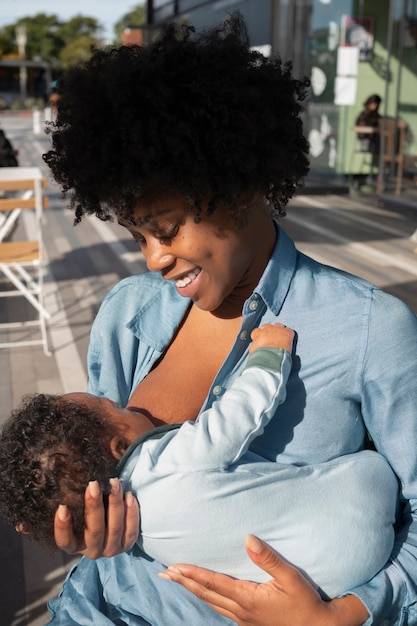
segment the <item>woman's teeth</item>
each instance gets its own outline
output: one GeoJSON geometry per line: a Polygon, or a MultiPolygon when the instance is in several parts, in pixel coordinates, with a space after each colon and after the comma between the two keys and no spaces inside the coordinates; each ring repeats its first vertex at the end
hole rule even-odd
{"type": "Polygon", "coordinates": [[[193,270],[181,278],[174,281],[176,286],[179,287],[185,287],[187,286],[197,277],[201,270],[200,268],[193,270]]]}

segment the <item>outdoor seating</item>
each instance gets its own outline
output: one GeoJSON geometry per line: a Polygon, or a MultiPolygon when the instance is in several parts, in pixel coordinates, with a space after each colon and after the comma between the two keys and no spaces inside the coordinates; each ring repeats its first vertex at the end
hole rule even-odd
{"type": "MultiPolygon", "coordinates": [[[[405,159],[405,143],[407,127],[407,123],[401,118],[389,118],[385,117],[380,119],[381,148],[383,145],[383,156],[382,158],[384,166],[387,166],[389,175],[395,182],[395,194],[400,196],[403,179],[405,159]]],[[[381,184],[378,184],[378,191],[380,191],[381,184]]]]}
{"type": "Polygon", "coordinates": [[[36,311],[35,319],[9,319],[0,321],[0,330],[22,329],[32,326],[39,326],[40,338],[26,337],[15,340],[10,338],[0,342],[0,348],[35,345],[42,345],[45,354],[50,355],[47,338],[46,321],[51,317],[44,305],[43,275],[45,258],[43,253],[42,230],[42,220],[43,210],[47,205],[49,199],[42,194],[47,182],[38,167],[1,167],[0,172],[0,213],[3,217],[0,227],[0,271],[6,279],[6,285],[0,289],[0,298],[13,297],[24,297],[36,311]],[[27,211],[31,213],[30,227],[25,229],[30,238],[11,238],[10,236],[22,214],[27,211]]]}
{"type": "Polygon", "coordinates": [[[369,126],[354,126],[352,130],[356,133],[357,139],[357,145],[355,152],[360,156],[359,163],[359,177],[368,177],[371,181],[375,181],[378,173],[379,157],[379,152],[380,140],[379,127],[369,126]]]}
{"type": "Polygon", "coordinates": [[[383,181],[395,181],[395,194],[400,195],[404,176],[405,154],[405,146],[407,123],[400,118],[380,117],[379,127],[354,126],[352,130],[358,135],[358,145],[357,152],[362,154],[361,169],[368,171],[373,177],[379,170],[377,185],[377,191],[382,192],[383,181]]]}

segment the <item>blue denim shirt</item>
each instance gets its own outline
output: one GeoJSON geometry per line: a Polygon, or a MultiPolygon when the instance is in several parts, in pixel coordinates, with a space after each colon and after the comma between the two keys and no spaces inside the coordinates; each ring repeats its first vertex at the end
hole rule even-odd
{"type": "MultiPolygon", "coordinates": [[[[278,228],[277,243],[267,267],[255,291],[244,305],[242,328],[228,357],[214,380],[203,409],[209,407],[243,369],[247,357],[251,330],[262,323],[279,321],[295,329],[296,337],[293,367],[287,386],[287,398],[261,436],[253,442],[251,449],[272,461],[301,465],[320,462],[360,450],[365,446],[366,430],[370,434],[378,451],[386,457],[400,480],[402,516],[399,520],[395,547],[389,564],[369,583],[348,591],[357,595],[367,607],[371,615],[365,626],[376,624],[395,626],[417,623],[417,318],[405,304],[364,280],[319,263],[300,253],[283,230],[278,228]]],[[[148,372],[170,342],[190,303],[176,292],[175,286],[157,274],[147,273],[123,280],[106,296],[92,329],[89,356],[89,391],[97,395],[105,395],[124,405],[132,391],[148,372]]]]}

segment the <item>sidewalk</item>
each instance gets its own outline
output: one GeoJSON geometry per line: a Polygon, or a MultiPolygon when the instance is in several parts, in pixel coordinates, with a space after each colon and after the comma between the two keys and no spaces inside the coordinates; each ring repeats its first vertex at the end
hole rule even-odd
{"type": "MultiPolygon", "coordinates": [[[[46,305],[52,316],[49,334],[53,355],[47,358],[40,347],[6,349],[0,350],[0,391],[1,395],[0,424],[9,416],[11,410],[18,405],[23,394],[37,392],[62,393],[86,389],[86,358],[90,327],[102,300],[110,288],[123,277],[144,271],[145,265],[137,246],[122,227],[90,217],[74,228],[72,224],[73,217],[56,187],[51,183],[46,191],[51,203],[46,211],[44,232],[48,258],[46,273],[46,305]]],[[[408,206],[381,205],[379,198],[362,195],[353,198],[346,193],[334,193],[335,189],[317,190],[307,185],[305,191],[291,202],[281,226],[294,238],[300,249],[321,261],[363,276],[403,299],[417,312],[417,212],[408,206]]],[[[57,594],[65,574],[73,560],[62,553],[52,557],[0,522],[0,600],[2,611],[1,626],[42,626],[49,620],[45,601],[57,594]]],[[[38,166],[50,177],[40,155],[49,148],[49,138],[43,135],[34,135],[30,117],[1,115],[0,124],[19,150],[20,166],[38,166]]],[[[0,316],[11,311],[5,307],[0,310],[0,316]]],[[[26,228],[23,219],[17,228],[26,228]]]]}
{"type": "MultiPolygon", "coordinates": [[[[72,212],[66,210],[59,190],[51,182],[45,192],[49,197],[49,207],[45,210],[44,237],[48,260],[45,278],[46,307],[52,316],[48,334],[53,356],[47,357],[39,346],[24,348],[0,349],[0,425],[20,402],[22,395],[36,392],[59,393],[86,390],[86,357],[90,328],[99,306],[105,295],[114,284],[126,276],[142,271],[145,267],[137,246],[122,228],[115,224],[103,223],[96,219],[86,219],[84,223],[74,229],[72,212]]],[[[2,609],[1,626],[43,626],[48,620],[46,601],[58,593],[65,575],[74,559],[62,554],[51,556],[23,536],[19,535],[0,520],[0,602],[2,609]]],[[[1,115],[0,124],[19,152],[19,165],[24,166],[38,165],[49,179],[49,172],[40,156],[49,148],[49,138],[44,135],[34,135],[30,116],[9,116],[1,115]]],[[[32,315],[31,307],[21,298],[8,298],[0,301],[0,316],[11,316],[16,306],[20,313],[25,309],[28,316],[32,315]]],[[[20,230],[26,228],[25,219],[20,219],[14,237],[18,238],[20,230]]],[[[35,329],[24,333],[38,333],[35,329]]],[[[0,290],[4,287],[0,279],[0,290]]]]}

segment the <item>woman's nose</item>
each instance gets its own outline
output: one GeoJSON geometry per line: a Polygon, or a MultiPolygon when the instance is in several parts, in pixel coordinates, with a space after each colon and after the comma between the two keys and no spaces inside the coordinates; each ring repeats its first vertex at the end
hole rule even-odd
{"type": "Polygon", "coordinates": [[[147,266],[150,271],[160,272],[173,264],[175,258],[171,250],[171,246],[164,245],[161,241],[155,238],[156,239],[147,240],[147,244],[142,251],[144,255],[147,266]]]}

